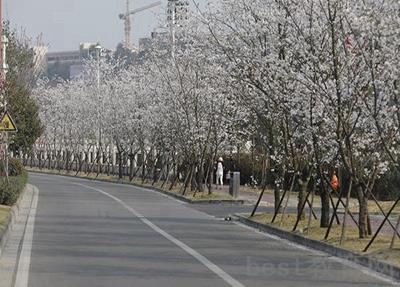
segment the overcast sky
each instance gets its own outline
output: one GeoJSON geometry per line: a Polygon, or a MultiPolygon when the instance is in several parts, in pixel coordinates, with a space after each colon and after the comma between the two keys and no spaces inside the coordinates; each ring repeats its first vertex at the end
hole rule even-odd
{"type": "MultiPolygon", "coordinates": [[[[117,44],[123,40],[124,31],[123,21],[119,19],[118,15],[124,11],[126,0],[3,0],[4,12],[4,17],[10,21],[13,27],[19,30],[23,29],[27,35],[31,38],[35,44],[37,36],[42,33],[44,43],[49,45],[50,51],[54,51],[77,50],[80,42],[95,42],[99,41],[105,47],[113,49],[117,44]]],[[[135,44],[139,38],[148,37],[152,31],[158,27],[159,23],[158,19],[160,14],[165,14],[165,9],[167,0],[162,0],[163,5],[141,13],[133,17],[132,30],[132,38],[135,44]]],[[[157,1],[155,0],[131,0],[131,9],[140,7],[157,1]]],[[[203,4],[208,0],[196,0],[203,4]]]]}

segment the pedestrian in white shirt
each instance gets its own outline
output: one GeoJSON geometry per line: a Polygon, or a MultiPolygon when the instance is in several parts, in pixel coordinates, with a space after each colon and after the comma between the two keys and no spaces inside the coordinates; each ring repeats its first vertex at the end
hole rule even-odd
{"type": "Polygon", "coordinates": [[[223,159],[224,158],[220,157],[217,162],[216,180],[217,187],[218,189],[218,185],[220,185],[222,190],[223,182],[224,169],[223,166],[223,159]]]}

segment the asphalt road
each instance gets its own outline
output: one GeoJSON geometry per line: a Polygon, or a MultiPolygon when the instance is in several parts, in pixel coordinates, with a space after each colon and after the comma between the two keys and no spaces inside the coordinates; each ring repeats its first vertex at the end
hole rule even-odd
{"type": "Polygon", "coordinates": [[[26,275],[17,274],[17,278],[28,275],[28,287],[71,287],[102,286],[174,287],[263,286],[291,286],[392,286],[387,282],[364,270],[326,255],[297,247],[232,222],[220,220],[225,216],[238,211],[246,211],[251,208],[225,205],[194,206],[180,202],[155,192],[129,186],[46,175],[30,174],[30,183],[38,187],[39,193],[31,245],[30,258],[25,258],[31,265],[26,275]]]}

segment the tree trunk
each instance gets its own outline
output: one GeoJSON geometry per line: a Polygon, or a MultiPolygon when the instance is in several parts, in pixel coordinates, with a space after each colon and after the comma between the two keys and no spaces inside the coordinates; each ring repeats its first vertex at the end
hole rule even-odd
{"type": "Polygon", "coordinates": [[[270,171],[273,172],[274,188],[274,206],[275,214],[279,214],[281,212],[281,208],[279,205],[281,200],[281,196],[279,187],[277,184],[277,174],[274,168],[270,171]]]}
{"type": "Polygon", "coordinates": [[[213,192],[214,175],[214,171],[212,165],[210,168],[209,180],[208,187],[208,193],[210,196],[213,192]]]}
{"type": "Polygon", "coordinates": [[[167,166],[166,173],[165,177],[161,186],[162,189],[164,186],[168,181],[170,177],[170,175],[171,169],[172,171],[174,167],[172,163],[168,163],[167,166]],[[171,167],[172,164],[172,168],[171,167]]]}
{"type": "Polygon", "coordinates": [[[51,152],[49,149],[47,152],[47,169],[51,169],[51,152]]]}
{"type": "Polygon", "coordinates": [[[199,193],[200,192],[201,193],[205,192],[204,191],[204,167],[202,163],[199,168],[197,184],[199,193]]]}
{"type": "Polygon", "coordinates": [[[190,191],[192,192],[196,190],[196,168],[197,170],[196,166],[193,166],[192,169],[189,182],[190,186],[190,191]]]}
{"type": "Polygon", "coordinates": [[[307,189],[308,184],[308,180],[304,181],[303,179],[299,179],[299,185],[298,198],[297,213],[301,220],[304,220],[305,218],[305,208],[302,207],[305,205],[307,189]]]}
{"type": "Polygon", "coordinates": [[[123,176],[123,164],[122,153],[120,152],[118,152],[118,176],[119,180],[122,180],[123,176]]]}
{"type": "Polygon", "coordinates": [[[146,171],[146,167],[147,155],[146,158],[143,154],[143,160],[141,172],[141,175],[142,185],[145,181],[146,171]]]}
{"type": "Polygon", "coordinates": [[[315,189],[313,186],[312,190],[310,206],[309,215],[307,225],[307,229],[305,230],[306,234],[309,234],[310,227],[311,227],[313,207],[314,200],[315,194],[315,189]]]}
{"type": "Polygon", "coordinates": [[[274,192],[274,202],[275,200],[274,205],[275,213],[277,214],[281,212],[281,207],[279,205],[281,200],[280,198],[281,194],[280,196],[280,191],[278,187],[278,186],[275,185],[274,192]]]}
{"type": "Polygon", "coordinates": [[[177,181],[179,177],[179,173],[178,171],[175,175],[174,179],[171,181],[171,184],[168,190],[171,191],[174,187],[175,186],[177,181]]]}
{"type": "Polygon", "coordinates": [[[367,214],[367,226],[368,236],[372,235],[372,229],[370,217],[368,212],[367,214]]]}
{"type": "Polygon", "coordinates": [[[365,197],[361,187],[360,184],[357,188],[357,194],[359,205],[359,238],[366,238],[368,235],[368,203],[366,197],[365,197]]]}
{"type": "Polygon", "coordinates": [[[41,165],[42,161],[42,156],[41,151],[39,151],[38,156],[38,166],[40,171],[42,168],[42,163],[41,165]]]}
{"type": "Polygon", "coordinates": [[[286,201],[284,206],[282,212],[281,220],[279,225],[282,226],[284,219],[285,213],[287,209],[288,205],[290,201],[290,196],[293,191],[295,183],[297,176],[295,172],[291,181],[291,185],[289,190],[287,194],[286,201]]]}
{"type": "MultiPolygon", "coordinates": [[[[339,245],[343,245],[342,244],[345,238],[346,227],[346,223],[347,215],[350,214],[349,211],[349,205],[350,197],[352,190],[353,182],[351,178],[349,188],[347,192],[346,199],[345,208],[345,212],[344,214],[342,227],[341,234],[340,238],[339,245]]],[[[342,180],[341,182],[343,182],[342,180]]]]}
{"type": "Polygon", "coordinates": [[[129,173],[129,181],[132,181],[133,180],[134,170],[134,164],[135,156],[131,154],[129,156],[130,160],[129,173]]]}
{"type": "Polygon", "coordinates": [[[327,190],[323,188],[320,188],[321,206],[321,215],[320,226],[321,228],[325,228],[329,227],[330,219],[330,198],[327,190]]]}
{"type": "Polygon", "coordinates": [[[184,182],[183,188],[182,195],[186,195],[186,191],[188,187],[191,182],[192,178],[193,167],[190,167],[188,174],[187,174],[185,179],[184,182]]]}

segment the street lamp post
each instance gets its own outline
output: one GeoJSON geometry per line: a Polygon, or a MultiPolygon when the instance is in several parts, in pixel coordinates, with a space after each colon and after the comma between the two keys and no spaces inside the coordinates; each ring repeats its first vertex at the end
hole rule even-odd
{"type": "Polygon", "coordinates": [[[6,50],[8,46],[9,42],[9,41],[6,35],[3,34],[2,37],[3,53],[2,53],[3,58],[2,62],[3,66],[3,70],[4,78],[8,70],[8,65],[6,59],[6,50]]]}
{"type": "MultiPolygon", "coordinates": [[[[0,39],[2,39],[3,33],[3,22],[2,11],[3,13],[2,4],[2,0],[0,0],[0,39]]],[[[4,66],[3,65],[3,57],[0,57],[0,67],[4,66]]],[[[1,48],[3,48],[2,46],[1,48]]],[[[1,54],[3,54],[2,52],[1,54]]]]}
{"type": "MultiPolygon", "coordinates": [[[[6,75],[8,70],[8,66],[6,60],[6,50],[9,42],[7,37],[5,36],[7,35],[2,34],[2,65],[1,81],[2,83],[3,100],[4,108],[4,113],[8,112],[7,111],[7,101],[5,93],[5,89],[6,75]]],[[[5,146],[4,153],[5,161],[4,170],[7,182],[9,182],[9,167],[8,169],[9,164],[8,155],[9,141],[8,132],[5,132],[4,134],[5,146]]]]}

